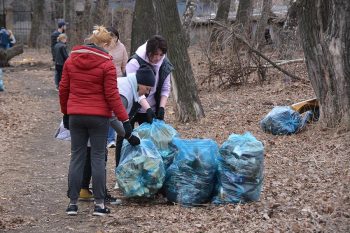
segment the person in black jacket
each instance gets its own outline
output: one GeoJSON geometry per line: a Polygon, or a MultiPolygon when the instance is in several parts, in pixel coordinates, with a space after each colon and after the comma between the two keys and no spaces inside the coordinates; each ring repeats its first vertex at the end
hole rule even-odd
{"type": "Polygon", "coordinates": [[[65,62],[69,55],[68,55],[66,43],[67,41],[67,35],[63,33],[58,36],[56,45],[54,47],[55,66],[55,70],[57,73],[57,81],[55,78],[56,90],[58,90],[58,89],[62,74],[63,66],[65,62]]]}
{"type": "Polygon", "coordinates": [[[66,23],[64,21],[60,21],[59,23],[58,21],[58,27],[51,35],[51,46],[52,60],[55,61],[54,48],[54,47],[58,41],[57,40],[58,36],[63,33],[65,33],[66,27],[66,23]]]}
{"type": "MultiPolygon", "coordinates": [[[[52,59],[55,64],[55,59],[54,48],[57,42],[57,39],[60,34],[65,33],[66,27],[66,23],[64,21],[60,20],[58,23],[57,28],[51,35],[51,47],[52,59]]],[[[56,91],[58,87],[57,81],[59,78],[55,68],[54,77],[54,78],[56,86],[56,91]]]]}

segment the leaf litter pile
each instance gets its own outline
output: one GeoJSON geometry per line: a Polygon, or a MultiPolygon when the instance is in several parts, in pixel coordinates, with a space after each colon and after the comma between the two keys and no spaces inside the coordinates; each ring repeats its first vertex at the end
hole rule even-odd
{"type": "MultiPolygon", "coordinates": [[[[114,149],[109,149],[107,185],[112,195],[122,199],[122,205],[110,206],[112,212],[108,217],[98,218],[91,215],[93,206],[91,202],[80,202],[78,217],[69,217],[64,213],[68,200],[66,193],[70,149],[68,142],[56,141],[53,136],[61,118],[58,100],[58,93],[54,90],[53,77],[49,52],[26,49],[25,53],[13,59],[11,68],[3,68],[5,91],[0,93],[0,124],[1,128],[0,141],[0,231],[23,232],[350,232],[350,133],[343,129],[329,129],[317,123],[309,124],[302,132],[288,136],[276,136],[262,132],[258,123],[274,106],[287,105],[314,97],[310,82],[284,82],[281,74],[274,70],[268,70],[269,81],[261,85],[254,83],[223,89],[217,89],[199,85],[199,93],[206,117],[195,123],[180,123],[175,120],[175,113],[170,100],[166,113],[166,121],[178,131],[182,138],[210,138],[217,141],[220,145],[233,133],[242,133],[249,131],[259,140],[263,142],[265,149],[265,177],[260,201],[246,204],[216,206],[208,204],[197,207],[185,207],[175,204],[170,204],[160,196],[149,199],[127,199],[118,191],[113,189],[115,183],[114,168],[114,149]]],[[[193,52],[192,57],[194,72],[198,83],[207,70],[205,64],[197,62],[193,52]]],[[[305,64],[292,64],[285,67],[294,72],[300,77],[307,79],[305,64]]]]}

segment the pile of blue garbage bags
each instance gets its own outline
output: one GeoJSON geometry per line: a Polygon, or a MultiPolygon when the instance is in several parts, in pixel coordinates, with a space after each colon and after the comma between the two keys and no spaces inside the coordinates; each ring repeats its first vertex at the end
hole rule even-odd
{"type": "Polygon", "coordinates": [[[302,115],[288,106],[276,106],[261,120],[260,125],[264,132],[273,134],[274,135],[287,135],[294,134],[300,132],[311,119],[313,115],[312,111],[307,111],[302,115]]]}
{"type": "Polygon", "coordinates": [[[170,202],[175,202],[187,206],[199,205],[210,202],[215,204],[242,203],[259,200],[264,177],[263,173],[264,163],[264,148],[262,143],[249,133],[241,135],[233,134],[227,139],[220,148],[216,142],[210,139],[182,139],[173,127],[160,120],[156,120],[151,124],[145,123],[133,131],[141,137],[141,145],[133,147],[124,141],[121,156],[121,163],[116,169],[117,182],[121,190],[126,197],[149,197],[161,191],[170,202]]]}

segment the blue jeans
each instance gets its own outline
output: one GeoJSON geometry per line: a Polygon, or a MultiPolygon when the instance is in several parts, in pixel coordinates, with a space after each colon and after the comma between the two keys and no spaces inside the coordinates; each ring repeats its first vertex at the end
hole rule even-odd
{"type": "Polygon", "coordinates": [[[55,66],[54,76],[55,84],[56,88],[59,88],[59,83],[61,78],[59,72],[58,73],[55,66]]]}
{"type": "Polygon", "coordinates": [[[107,144],[113,141],[115,141],[115,131],[110,125],[109,127],[107,140],[107,144]]]}

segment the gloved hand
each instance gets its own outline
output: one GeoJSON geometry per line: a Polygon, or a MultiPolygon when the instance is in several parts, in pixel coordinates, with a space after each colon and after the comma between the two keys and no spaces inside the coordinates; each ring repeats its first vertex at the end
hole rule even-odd
{"type": "Polygon", "coordinates": [[[164,119],[165,112],[164,107],[159,107],[157,117],[157,119],[161,120],[165,120],[164,119]]]}
{"type": "Polygon", "coordinates": [[[132,131],[132,128],[129,120],[123,122],[123,127],[125,132],[125,136],[123,136],[127,139],[129,139],[131,135],[132,131]]]}
{"type": "Polygon", "coordinates": [[[153,110],[151,109],[153,108],[149,108],[146,110],[147,118],[147,122],[151,124],[152,124],[153,120],[153,118],[156,118],[156,116],[153,110]]]}
{"type": "Polygon", "coordinates": [[[133,146],[136,146],[140,144],[140,140],[137,136],[133,135],[130,135],[132,136],[128,139],[127,139],[129,143],[133,146]]]}
{"type": "Polygon", "coordinates": [[[69,115],[65,114],[63,116],[63,124],[64,128],[68,129],[69,131],[69,115]]]}

